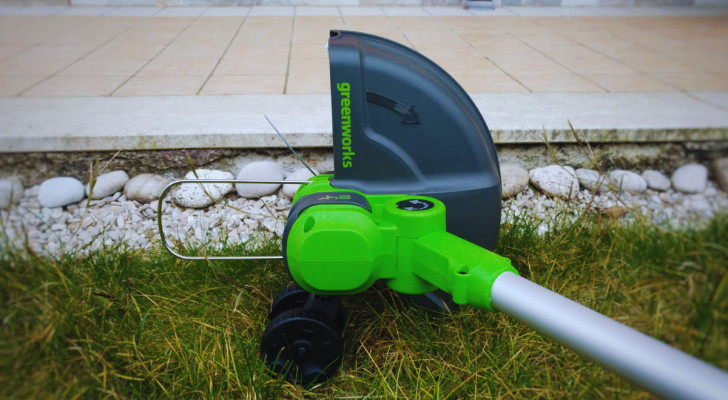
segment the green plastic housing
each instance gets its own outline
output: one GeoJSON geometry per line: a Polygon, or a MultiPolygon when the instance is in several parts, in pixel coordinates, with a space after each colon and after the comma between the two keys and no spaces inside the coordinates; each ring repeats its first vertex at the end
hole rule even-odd
{"type": "Polygon", "coordinates": [[[365,195],[357,191],[335,189],[329,184],[330,175],[320,175],[311,179],[312,183],[300,188],[293,203],[303,197],[320,193],[357,193],[365,198],[370,209],[355,204],[315,204],[305,209],[290,222],[287,231],[284,255],[291,275],[295,281],[305,289],[314,293],[344,295],[362,292],[381,278],[391,289],[408,294],[423,294],[439,288],[451,294],[456,304],[466,304],[492,311],[490,291],[494,280],[504,272],[518,273],[511,265],[510,260],[446,232],[446,211],[443,202],[429,197],[405,195],[365,195]],[[428,204],[422,209],[403,209],[402,204],[413,200],[418,204],[428,204]]]}

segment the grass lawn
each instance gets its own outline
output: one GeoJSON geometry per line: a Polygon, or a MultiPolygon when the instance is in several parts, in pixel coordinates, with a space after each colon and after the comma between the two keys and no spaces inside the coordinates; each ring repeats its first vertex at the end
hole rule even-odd
{"type": "MultiPolygon", "coordinates": [[[[133,251],[118,247],[86,255],[69,254],[55,259],[5,249],[0,262],[0,398],[397,398],[410,399],[455,398],[572,398],[649,398],[647,394],[507,316],[463,307],[450,316],[432,316],[380,285],[362,294],[346,298],[345,359],[336,378],[307,390],[268,375],[257,353],[271,298],[291,282],[281,262],[192,262],[177,260],[163,250],[133,251]]],[[[515,267],[527,278],[724,369],[728,367],[728,219],[723,215],[701,230],[665,230],[644,222],[621,224],[609,221],[566,224],[540,237],[530,220],[520,218],[502,227],[497,252],[512,259],[515,267]]],[[[272,255],[281,251],[273,245],[261,251],[272,255]]],[[[230,248],[229,254],[246,252],[240,248],[230,248]]]]}

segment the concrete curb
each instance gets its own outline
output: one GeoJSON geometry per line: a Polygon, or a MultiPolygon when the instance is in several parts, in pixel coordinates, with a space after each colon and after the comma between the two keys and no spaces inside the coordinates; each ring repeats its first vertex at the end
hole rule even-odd
{"type": "MultiPolygon", "coordinates": [[[[267,114],[293,147],[331,147],[331,105],[328,95],[241,95],[234,96],[94,97],[21,98],[0,98],[0,153],[25,152],[147,150],[194,148],[280,148],[285,146],[263,116],[267,114]]],[[[728,140],[728,92],[620,93],[471,94],[491,130],[495,142],[501,144],[542,143],[572,143],[576,141],[569,125],[571,123],[581,139],[594,143],[655,143],[728,140]]]]}

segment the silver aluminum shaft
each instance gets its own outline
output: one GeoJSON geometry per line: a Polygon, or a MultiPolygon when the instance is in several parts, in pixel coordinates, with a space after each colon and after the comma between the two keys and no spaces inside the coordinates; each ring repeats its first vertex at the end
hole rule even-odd
{"type": "Polygon", "coordinates": [[[728,399],[728,373],[701,360],[680,351],[666,344],[555,293],[513,273],[504,273],[496,279],[492,287],[492,303],[496,309],[512,316],[546,336],[551,338],[631,382],[662,398],[671,399],[728,399]]]}

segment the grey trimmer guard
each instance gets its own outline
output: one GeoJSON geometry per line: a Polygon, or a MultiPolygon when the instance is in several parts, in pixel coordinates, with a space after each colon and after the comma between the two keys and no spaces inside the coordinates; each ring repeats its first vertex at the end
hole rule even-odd
{"type": "Polygon", "coordinates": [[[358,190],[370,194],[392,194],[396,193],[431,196],[442,200],[448,209],[447,228],[449,232],[488,249],[494,248],[499,228],[501,207],[501,182],[496,152],[490,133],[477,107],[459,84],[441,68],[419,53],[390,40],[362,33],[346,31],[331,31],[328,47],[330,63],[335,170],[332,182],[333,187],[358,190]]]}

